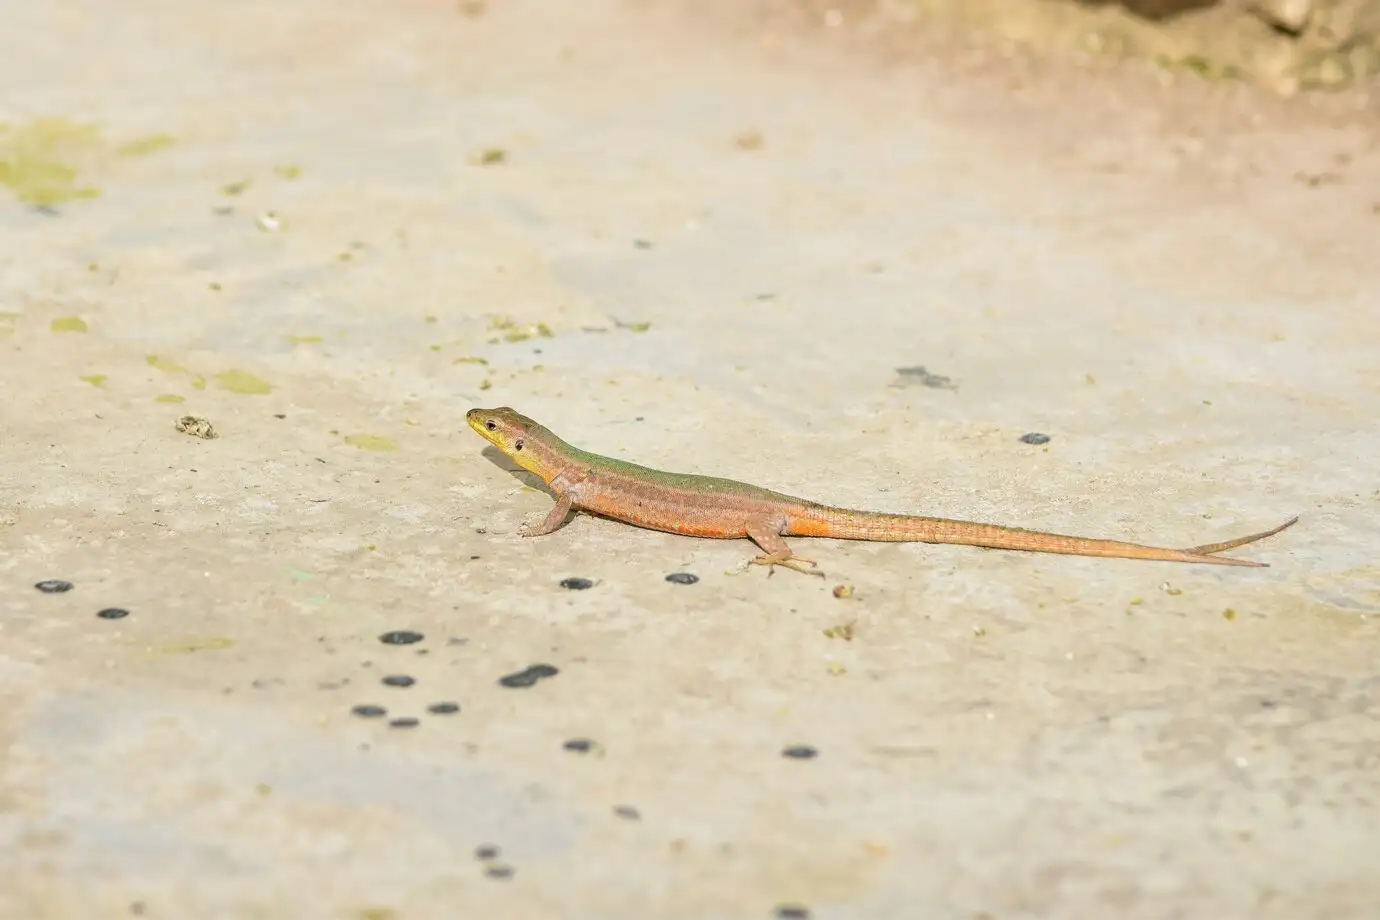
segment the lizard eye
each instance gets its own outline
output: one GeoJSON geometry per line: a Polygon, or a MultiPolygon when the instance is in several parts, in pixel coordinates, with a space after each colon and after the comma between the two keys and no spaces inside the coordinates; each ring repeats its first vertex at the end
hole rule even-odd
{"type": "Polygon", "coordinates": [[[517,439],[514,444],[514,450],[519,451],[523,450],[524,442],[522,439],[517,439]]]}
{"type": "Polygon", "coordinates": [[[492,420],[488,420],[485,424],[486,430],[490,431],[494,431],[498,428],[497,423],[492,420]]]}

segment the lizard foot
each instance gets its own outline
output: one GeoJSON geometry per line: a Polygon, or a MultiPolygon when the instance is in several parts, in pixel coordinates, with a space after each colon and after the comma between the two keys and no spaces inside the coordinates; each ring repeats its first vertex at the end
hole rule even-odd
{"type": "Polygon", "coordinates": [[[818,564],[813,560],[793,555],[763,554],[750,559],[750,564],[768,566],[769,577],[777,565],[806,574],[824,577],[824,573],[818,569],[818,564]]]}

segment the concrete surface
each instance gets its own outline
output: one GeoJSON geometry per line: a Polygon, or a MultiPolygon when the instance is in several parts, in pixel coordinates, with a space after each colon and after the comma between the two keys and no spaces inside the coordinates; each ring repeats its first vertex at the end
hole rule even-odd
{"type": "Polygon", "coordinates": [[[962,47],[867,54],[867,30],[754,7],[615,2],[193,3],[4,3],[0,323],[0,914],[7,918],[660,918],[1373,917],[1380,914],[1380,530],[1375,458],[1380,452],[1380,161],[1373,104],[1259,101],[1246,90],[1084,74],[962,47]],[[462,418],[472,405],[515,405],[582,446],[673,469],[734,476],[827,501],[1186,546],[1303,517],[1297,528],[1239,554],[1272,564],[1250,571],[824,540],[808,547],[829,579],[745,569],[750,546],[656,534],[583,517],[540,541],[516,536],[551,501],[488,458],[462,418]],[[559,672],[522,689],[497,682],[536,663],[559,672]],[[215,440],[175,426],[184,414],[209,421],[215,440]],[[424,636],[411,646],[379,641],[399,629],[424,636]]]}

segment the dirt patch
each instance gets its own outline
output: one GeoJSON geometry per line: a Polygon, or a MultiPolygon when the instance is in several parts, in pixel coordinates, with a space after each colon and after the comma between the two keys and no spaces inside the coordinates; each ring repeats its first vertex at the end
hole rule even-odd
{"type": "Polygon", "coordinates": [[[1260,85],[1287,97],[1306,91],[1332,91],[1372,84],[1380,73],[1380,0],[1123,0],[1089,0],[1085,2],[1037,0],[1016,4],[1003,0],[807,0],[801,5],[830,25],[862,19],[888,23],[894,28],[978,33],[1036,53],[1145,61],[1169,73],[1188,72],[1206,80],[1260,85]]]}

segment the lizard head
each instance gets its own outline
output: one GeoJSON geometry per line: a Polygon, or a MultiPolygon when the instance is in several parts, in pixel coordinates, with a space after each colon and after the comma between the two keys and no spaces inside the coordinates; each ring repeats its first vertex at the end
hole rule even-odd
{"type": "Polygon", "coordinates": [[[554,438],[549,431],[534,421],[508,407],[489,409],[470,409],[465,416],[470,427],[524,469],[548,481],[555,475],[551,448],[554,438]]]}

